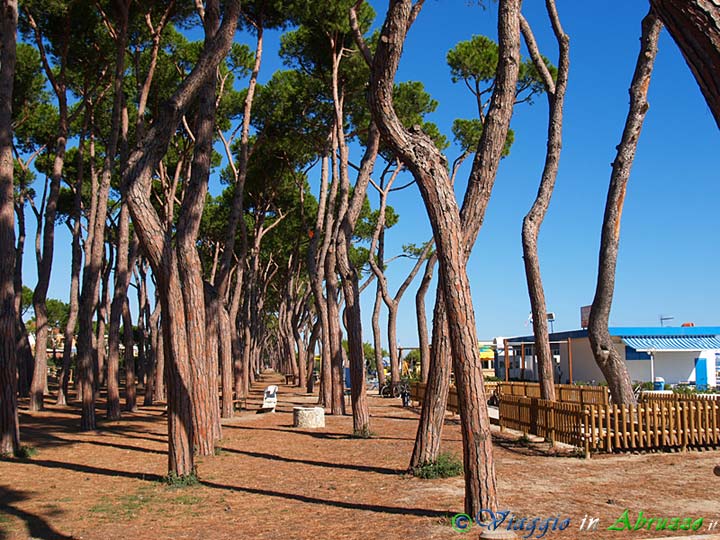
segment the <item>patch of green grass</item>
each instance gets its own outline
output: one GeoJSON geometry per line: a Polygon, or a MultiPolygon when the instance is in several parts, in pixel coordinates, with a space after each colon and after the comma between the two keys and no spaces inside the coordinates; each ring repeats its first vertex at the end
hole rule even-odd
{"type": "Polygon", "coordinates": [[[108,501],[105,501],[92,506],[87,510],[91,513],[95,514],[99,514],[110,515],[115,514],[115,506],[108,501]]]}
{"type": "Polygon", "coordinates": [[[15,457],[19,459],[29,459],[38,454],[38,450],[36,448],[29,446],[24,445],[19,447],[15,453],[15,457]]]}
{"type": "Polygon", "coordinates": [[[436,461],[426,463],[412,470],[413,475],[419,478],[427,479],[444,478],[459,476],[463,474],[463,463],[457,456],[447,453],[440,453],[436,461]]]}
{"type": "Polygon", "coordinates": [[[367,439],[372,438],[375,434],[371,431],[370,431],[369,427],[365,426],[365,427],[359,430],[354,430],[350,438],[361,439],[367,439]]]}
{"type": "Polygon", "coordinates": [[[177,497],[173,499],[173,503],[180,505],[189,506],[197,504],[203,500],[199,497],[194,495],[189,494],[185,494],[177,497]]]}
{"type": "Polygon", "coordinates": [[[89,508],[89,512],[99,515],[110,517],[114,519],[130,518],[134,517],[141,511],[147,507],[153,505],[157,502],[157,498],[156,494],[151,487],[143,487],[134,493],[120,497],[114,500],[105,500],[89,508]]]}
{"type": "Polygon", "coordinates": [[[164,479],[165,483],[169,486],[175,488],[180,488],[196,486],[199,484],[199,480],[196,471],[194,471],[188,474],[179,476],[172,472],[169,473],[164,479]]]}

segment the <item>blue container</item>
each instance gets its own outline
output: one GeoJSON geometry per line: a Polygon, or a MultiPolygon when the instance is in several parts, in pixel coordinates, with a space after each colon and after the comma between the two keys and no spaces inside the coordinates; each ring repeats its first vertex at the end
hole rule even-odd
{"type": "Polygon", "coordinates": [[[664,390],[665,385],[665,381],[664,378],[660,377],[656,377],[654,381],[654,384],[653,389],[656,391],[660,391],[664,390]]]}

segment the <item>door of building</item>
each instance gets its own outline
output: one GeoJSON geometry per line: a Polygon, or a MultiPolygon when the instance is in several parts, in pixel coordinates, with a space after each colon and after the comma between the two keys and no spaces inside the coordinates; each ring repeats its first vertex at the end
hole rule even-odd
{"type": "Polygon", "coordinates": [[[706,389],[708,385],[707,362],[705,357],[695,358],[696,389],[706,389]]]}

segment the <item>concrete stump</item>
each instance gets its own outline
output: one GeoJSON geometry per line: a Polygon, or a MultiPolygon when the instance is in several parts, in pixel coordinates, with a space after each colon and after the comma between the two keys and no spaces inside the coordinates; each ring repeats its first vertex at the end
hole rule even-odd
{"type": "Polygon", "coordinates": [[[324,409],[321,407],[293,407],[293,423],[294,427],[307,428],[318,428],[325,427],[324,409]]]}

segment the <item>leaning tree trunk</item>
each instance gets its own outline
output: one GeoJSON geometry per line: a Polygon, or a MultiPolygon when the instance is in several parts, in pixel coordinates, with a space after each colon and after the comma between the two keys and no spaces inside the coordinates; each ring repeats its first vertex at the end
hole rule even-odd
{"type": "Polygon", "coordinates": [[[720,10],[717,0],[649,0],[657,16],[666,27],[680,49],[698,84],[715,119],[720,128],[720,10]]]}
{"type": "Polygon", "coordinates": [[[0,336],[2,337],[0,345],[0,456],[11,455],[17,452],[20,446],[17,406],[16,351],[15,329],[16,323],[14,275],[15,265],[14,194],[14,186],[12,144],[12,97],[16,58],[16,32],[18,13],[16,0],[3,0],[1,5],[0,22],[0,336]]]}
{"type": "MultiPolygon", "coordinates": [[[[205,304],[202,265],[197,250],[196,243],[206,197],[211,164],[216,107],[215,77],[209,77],[200,89],[198,99],[199,104],[195,126],[195,143],[191,176],[186,187],[179,214],[177,229],[177,247],[180,278],[183,284],[182,291],[185,309],[188,350],[192,376],[192,398],[195,444],[196,452],[200,455],[213,455],[216,440],[221,439],[220,408],[218,396],[217,363],[208,361],[205,346],[205,304]]],[[[208,1],[204,16],[205,38],[206,45],[213,39],[219,26],[219,3],[208,1]]]]}
{"type": "Polygon", "coordinates": [[[168,468],[171,475],[183,477],[194,474],[192,409],[190,404],[192,388],[191,369],[188,361],[187,340],[182,291],[172,240],[150,199],[152,176],[158,164],[167,151],[172,137],[181,121],[182,116],[207,80],[215,76],[217,67],[230,48],[235,32],[240,3],[236,0],[226,4],[224,20],[214,39],[205,45],[194,68],[171,98],[161,114],[131,154],[125,176],[128,182],[128,201],[133,221],[145,255],[148,257],[158,282],[161,303],[164,339],[163,343],[168,373],[168,420],[169,438],[168,468]]]}
{"type": "Polygon", "coordinates": [[[552,78],[538,49],[528,23],[521,17],[521,29],[536,68],[543,76],[549,103],[548,137],[545,163],[537,196],[529,212],[524,218],[522,232],[522,242],[525,268],[532,315],[541,399],[555,401],[554,364],[549,339],[545,295],[541,276],[537,242],[540,228],[548,210],[558,171],[562,140],[562,130],[564,99],[567,86],[569,67],[569,39],[562,29],[555,5],[554,0],[548,0],[546,3],[560,51],[556,81],[552,78]]]}
{"type": "MultiPolygon", "coordinates": [[[[484,508],[497,510],[497,497],[489,419],[484,388],[482,365],[479,354],[474,312],[466,268],[468,242],[463,232],[460,214],[447,168],[446,161],[428,137],[419,129],[404,129],[393,108],[393,83],[407,32],[417,14],[421,4],[414,5],[408,0],[392,0],[385,20],[371,69],[370,109],[386,141],[412,172],[419,186],[432,226],[437,248],[442,290],[445,299],[454,370],[457,382],[464,453],[465,485],[465,511],[472,516],[484,508]]],[[[508,76],[515,87],[513,76],[519,64],[519,22],[520,0],[501,0],[499,11],[499,40],[501,44],[501,59],[505,54],[511,59],[502,76],[508,76]]],[[[508,123],[512,108],[511,104],[505,112],[508,123]]]]}
{"type": "MultiPolygon", "coordinates": [[[[460,214],[463,232],[465,265],[481,228],[506,141],[516,95],[516,88],[520,58],[519,29],[517,19],[519,15],[520,1],[502,2],[498,22],[499,56],[494,88],[479,144],[474,160],[460,214]]],[[[445,340],[450,339],[446,315],[440,316],[438,302],[444,302],[444,292],[438,287],[434,317],[434,324],[441,324],[440,329],[433,328],[433,338],[426,400],[434,403],[439,401],[442,405],[424,407],[418,428],[412,466],[437,460],[440,436],[443,428],[445,406],[449,389],[449,376],[438,381],[433,380],[434,374],[444,377],[450,372],[451,350],[445,340]],[[432,363],[444,363],[444,365],[432,367],[432,363]],[[434,436],[426,437],[430,432],[434,436]]]]}
{"type": "Polygon", "coordinates": [[[607,381],[614,402],[623,405],[635,403],[632,384],[625,362],[617,350],[608,329],[609,319],[613,296],[619,244],[622,212],[629,178],[641,130],[648,108],[647,94],[657,51],[657,46],[662,23],[651,9],[642,22],[641,47],[630,88],[630,107],[616,157],[613,163],[602,228],[597,284],[589,318],[588,334],[594,357],[607,381]]]}

